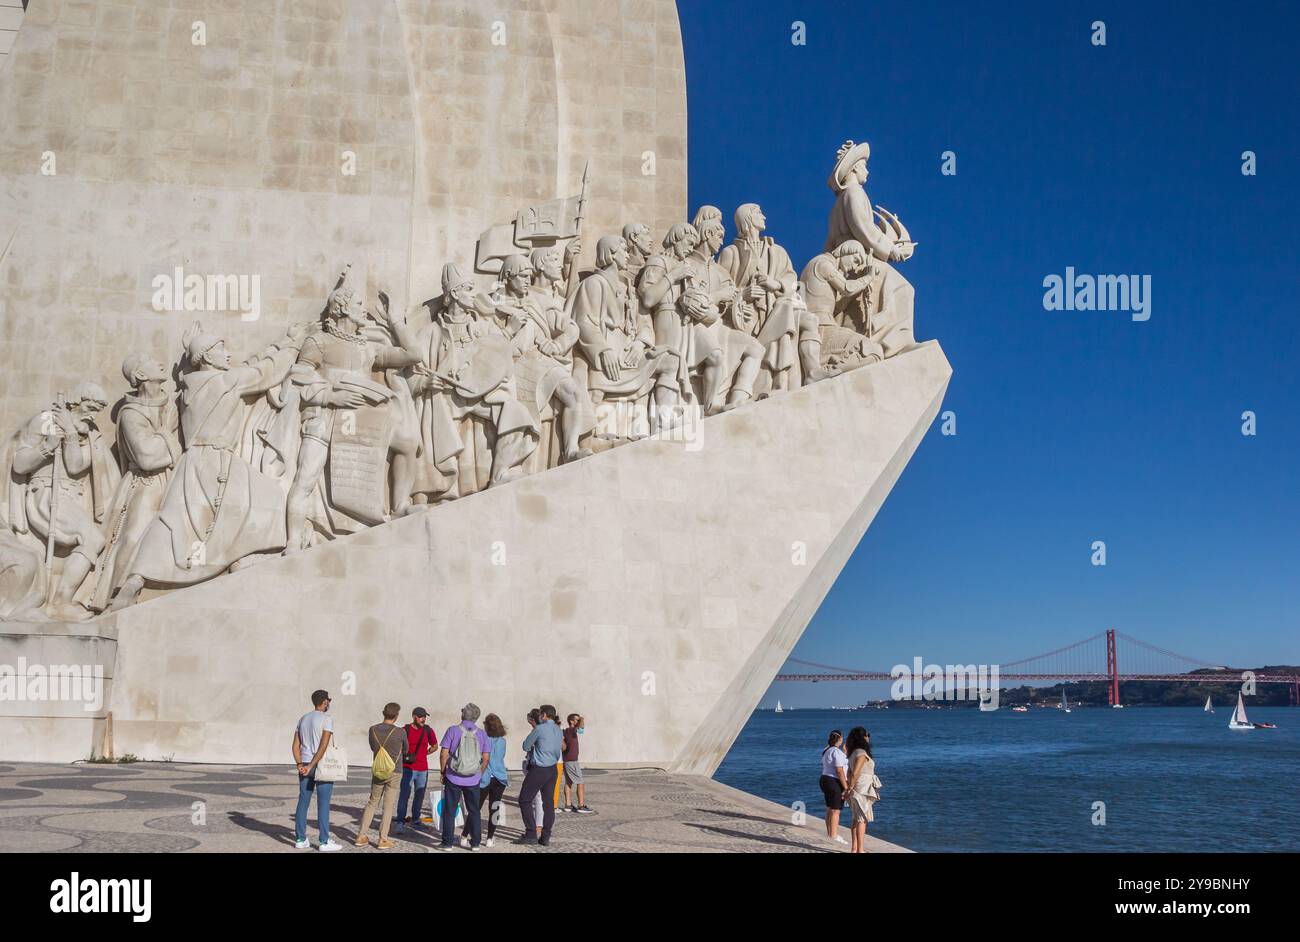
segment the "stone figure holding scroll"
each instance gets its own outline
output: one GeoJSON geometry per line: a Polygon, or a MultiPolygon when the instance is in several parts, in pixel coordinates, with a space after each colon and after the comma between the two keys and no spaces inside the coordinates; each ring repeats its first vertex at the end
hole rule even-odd
{"type": "Polygon", "coordinates": [[[157,358],[143,353],[128,355],[122,365],[122,372],[131,388],[117,409],[117,447],[122,476],[106,518],[107,545],[100,559],[95,590],[90,606],[93,611],[103,611],[129,575],[131,562],[145,532],[161,511],[163,499],[172,471],[182,454],[179,432],[179,414],[174,397],[163,387],[169,375],[169,366],[157,358]]]}
{"type": "Polygon", "coordinates": [[[289,375],[312,324],[298,324],[282,338],[242,365],[234,365],[223,338],[207,332],[196,322],[184,335],[184,370],[180,379],[180,422],[185,449],[172,474],[158,515],[145,531],[129,568],[131,572],[110,606],[114,610],[133,603],[145,585],[167,588],[191,585],[217,576],[250,555],[282,550],[286,542],[285,492],[279,480],[253,467],[239,450],[250,401],[283,382],[289,375]]]}
{"type": "Polygon", "coordinates": [[[892,265],[912,257],[915,245],[897,217],[882,208],[874,208],[864,188],[868,175],[869,144],[847,141],[838,149],[836,162],[827,184],[837,197],[830,216],[825,250],[829,252],[848,240],[856,240],[877,260],[880,273],[873,281],[872,303],[866,324],[851,324],[883,348],[884,356],[891,356],[913,345],[914,289],[892,265]]]}
{"type": "MultiPolygon", "coordinates": [[[[318,508],[318,528],[331,535],[384,521],[384,494],[390,448],[398,419],[395,390],[373,379],[375,369],[403,369],[421,362],[421,353],[415,336],[403,319],[389,314],[387,296],[380,292],[377,310],[367,313],[361,287],[350,283],[347,271],[328,298],[320,327],[304,339],[294,369],[294,380],[301,387],[302,437],[294,480],[287,499],[287,555],[309,547],[315,533],[309,521],[314,501],[318,508]],[[397,337],[397,346],[372,340],[364,331],[370,316],[397,337]]],[[[395,460],[392,486],[394,507],[400,512],[408,504],[415,470],[413,453],[407,461],[395,460]]]]}
{"type": "Polygon", "coordinates": [[[523,466],[538,444],[539,428],[529,411],[516,398],[512,337],[492,323],[494,307],[487,299],[476,295],[474,281],[452,262],[441,271],[442,296],[424,303],[432,321],[417,336],[422,359],[412,370],[408,381],[415,400],[420,433],[421,453],[416,469],[414,491],[422,501],[433,502],[466,496],[491,485],[505,483],[525,474],[523,466]]]}
{"type": "Polygon", "coordinates": [[[68,553],[47,609],[52,618],[78,621],[89,616],[85,607],[74,601],[79,589],[98,560],[105,544],[102,527],[120,477],[109,443],[96,424],[95,415],[107,406],[107,396],[96,384],[80,382],[67,402],[59,401],[26,422],[9,441],[6,459],[9,491],[8,514],[11,531],[19,536],[33,535],[49,557],[53,551],[68,553]]]}

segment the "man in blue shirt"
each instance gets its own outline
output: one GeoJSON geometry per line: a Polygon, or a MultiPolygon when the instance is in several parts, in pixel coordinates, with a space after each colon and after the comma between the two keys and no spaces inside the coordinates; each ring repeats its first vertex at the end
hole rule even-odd
{"type": "Polygon", "coordinates": [[[529,760],[529,767],[522,784],[518,800],[523,820],[523,836],[515,843],[549,845],[555,814],[556,767],[561,758],[563,747],[563,735],[558,725],[558,710],[552,705],[544,704],[539,708],[542,720],[522,743],[529,760]],[[543,810],[542,835],[537,839],[533,800],[539,792],[542,798],[543,810]]]}

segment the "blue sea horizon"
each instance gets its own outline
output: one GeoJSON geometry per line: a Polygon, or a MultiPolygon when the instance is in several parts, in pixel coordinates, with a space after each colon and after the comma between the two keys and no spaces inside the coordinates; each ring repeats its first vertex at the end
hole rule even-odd
{"type": "Polygon", "coordinates": [[[824,817],[825,808],[818,784],[821,751],[830,730],[864,726],[871,732],[877,772],[884,786],[870,834],[916,851],[947,852],[1031,851],[1080,852],[1280,852],[1300,849],[1300,818],[1295,781],[1300,769],[1300,709],[1248,706],[1251,721],[1276,723],[1278,730],[1229,731],[1230,706],[1224,704],[1213,715],[1191,707],[1076,708],[1070,713],[1032,707],[1028,714],[974,709],[801,710],[755,711],[714,776],[720,782],[792,808],[801,801],[810,820],[824,817]]]}

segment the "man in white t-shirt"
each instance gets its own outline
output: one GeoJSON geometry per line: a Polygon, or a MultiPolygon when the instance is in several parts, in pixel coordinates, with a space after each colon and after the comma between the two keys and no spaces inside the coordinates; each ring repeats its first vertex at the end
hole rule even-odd
{"type": "Polygon", "coordinates": [[[316,793],[320,844],[319,849],[325,852],[339,851],[343,845],[331,840],[329,833],[329,811],[333,782],[317,782],[315,778],[316,765],[324,755],[333,734],[332,718],[327,715],[331,700],[327,690],[317,690],[312,695],[313,710],[305,714],[298,722],[292,745],[292,752],[298,772],[298,800],[295,815],[295,846],[299,849],[307,849],[311,846],[307,838],[307,813],[310,806],[312,793],[316,793]]]}

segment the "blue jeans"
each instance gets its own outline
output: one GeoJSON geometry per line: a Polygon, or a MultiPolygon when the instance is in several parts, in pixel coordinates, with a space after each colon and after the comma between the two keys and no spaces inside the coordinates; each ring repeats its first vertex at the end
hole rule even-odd
{"type": "Polygon", "coordinates": [[[441,823],[441,846],[454,846],[454,830],[456,811],[463,795],[465,802],[465,811],[468,823],[471,846],[479,846],[481,842],[480,787],[477,783],[471,786],[458,785],[447,779],[444,783],[441,823]]]}
{"type": "Polygon", "coordinates": [[[316,782],[314,769],[311,774],[304,776],[300,775],[298,782],[298,798],[295,816],[295,837],[297,841],[307,840],[307,814],[310,806],[312,793],[316,793],[320,841],[323,845],[329,842],[329,808],[332,794],[333,782],[316,782]]]}
{"type": "Polygon", "coordinates": [[[414,793],[414,799],[411,809],[412,826],[418,826],[424,805],[429,774],[427,770],[419,771],[403,768],[396,814],[396,821],[398,826],[402,826],[406,818],[407,801],[413,789],[414,793]]]}

